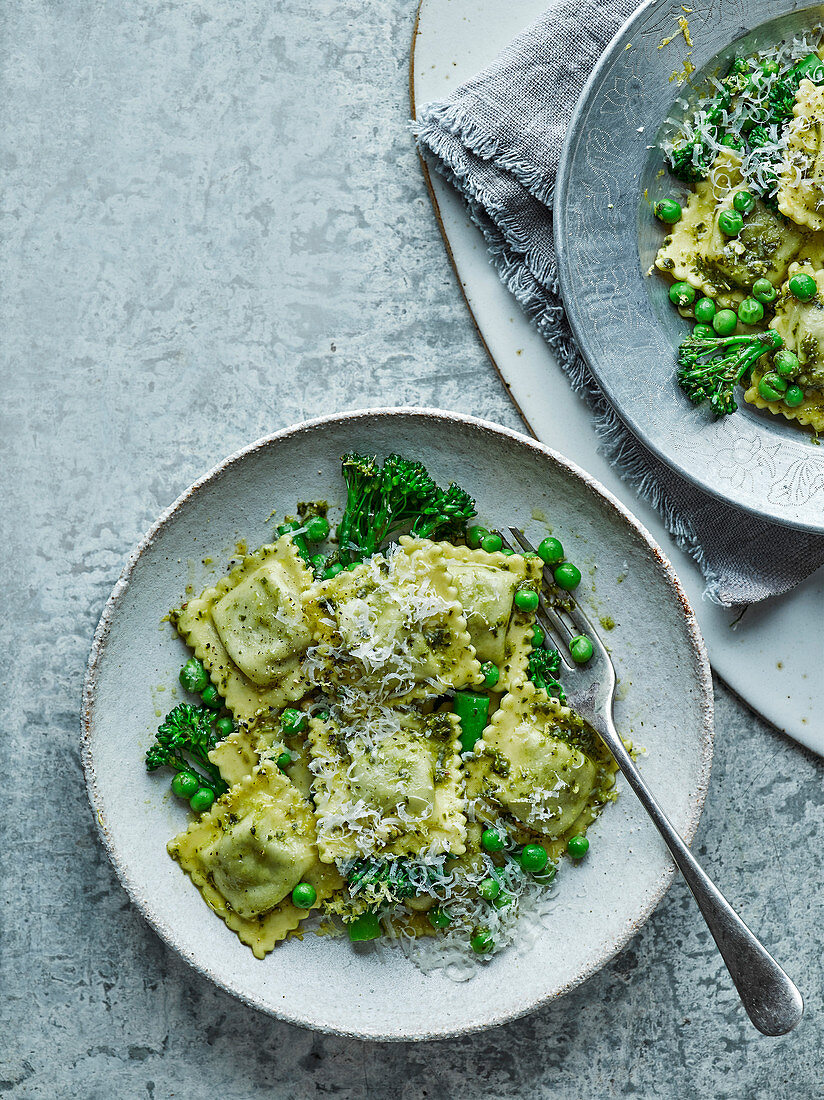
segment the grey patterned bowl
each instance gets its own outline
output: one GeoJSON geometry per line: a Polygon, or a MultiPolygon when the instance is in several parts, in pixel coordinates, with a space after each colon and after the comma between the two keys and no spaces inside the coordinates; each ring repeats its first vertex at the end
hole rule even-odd
{"type": "MultiPolygon", "coordinates": [[[[689,88],[670,81],[674,70],[680,70],[689,49],[681,36],[661,50],[658,44],[678,31],[677,19],[685,14],[680,3],[649,0],[630,19],[605,52],[582,93],[566,139],[556,184],[555,225],[560,283],[572,329],[593,374],[622,420],[651,451],[705,491],[781,524],[824,533],[824,448],[818,447],[809,432],[740,402],[740,412],[716,422],[708,409],[692,407],[675,383],[675,351],[687,328],[667,299],[667,286],[660,277],[645,277],[663,237],[644,196],[677,195],[677,182],[658,176],[663,161],[655,148],[677,95],[690,96],[689,88]]],[[[824,6],[809,7],[792,0],[698,0],[689,3],[690,61],[697,67],[693,82],[736,52],[750,53],[802,28],[809,29],[824,20],[824,6]]]]}
{"type": "Polygon", "coordinates": [[[479,420],[428,410],[383,409],[314,420],[259,441],[219,465],[182,495],[157,522],[131,556],[104,611],[93,645],[85,685],[82,721],[83,757],[90,798],[104,844],[133,903],[167,943],[200,972],[249,1004],[289,1021],[337,1033],[377,1039],[424,1039],[477,1030],[505,1021],[563,994],[606,963],[642,925],[669,886],[674,871],[662,841],[629,791],[607,809],[592,831],[590,856],[578,868],[563,869],[552,924],[529,951],[507,950],[467,983],[455,984],[439,973],[424,975],[398,950],[356,950],[346,941],[311,936],[287,942],[259,962],[205,905],[193,885],[166,853],[165,841],[185,827],[188,813],[170,793],[167,778],[146,774],[141,758],[164,711],[186,651],[163,618],[187,589],[211,583],[243,538],[253,547],[272,535],[271,509],[292,510],[296,500],[327,498],[334,509],[344,503],[339,456],[352,449],[385,454],[395,450],[422,458],[439,480],[455,479],[477,497],[480,514],[489,521],[518,523],[539,540],[550,524],[584,572],[581,593],[593,614],[615,619],[609,639],[622,684],[617,710],[619,728],[647,749],[642,770],[688,841],[694,835],[707,789],[712,747],[712,695],[708,662],[692,611],[668,562],[638,521],[586,474],[538,442],[479,420]]]}

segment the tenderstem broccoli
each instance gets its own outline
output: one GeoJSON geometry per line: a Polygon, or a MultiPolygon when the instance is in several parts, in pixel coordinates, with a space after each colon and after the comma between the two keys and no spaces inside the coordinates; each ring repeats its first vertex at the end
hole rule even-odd
{"type": "Polygon", "coordinates": [[[472,498],[459,486],[452,484],[446,489],[439,488],[423,465],[394,454],[389,455],[381,465],[375,457],[351,453],[342,458],[342,472],[347,489],[347,501],[345,511],[337,530],[338,543],[337,560],[344,565],[363,560],[373,555],[386,542],[404,531],[421,538],[441,538],[454,540],[464,535],[467,522],[476,514],[472,498]]]}
{"type": "Polygon", "coordinates": [[[565,691],[558,678],[561,666],[561,660],[558,651],[544,647],[533,648],[528,660],[527,671],[528,678],[536,687],[562,703],[566,701],[565,691]]]}
{"type": "Polygon", "coordinates": [[[146,752],[145,763],[149,772],[166,766],[176,772],[192,772],[203,787],[211,790],[216,798],[223,794],[228,788],[222,779],[218,770],[208,759],[208,754],[222,737],[213,727],[214,712],[206,707],[198,707],[185,703],[177,706],[167,715],[157,731],[154,742],[146,752]],[[191,761],[195,761],[198,766],[194,767],[191,761]]]}
{"type": "MultiPolygon", "coordinates": [[[[417,895],[420,888],[410,874],[411,861],[404,857],[386,860],[369,857],[355,859],[346,872],[346,876],[353,893],[363,893],[373,908],[397,903],[417,895]]],[[[421,883],[421,873],[425,882],[431,882],[438,873],[438,868],[419,864],[415,866],[418,873],[417,882],[421,883]]]]}
{"type": "Polygon", "coordinates": [[[763,332],[746,335],[719,337],[690,336],[681,344],[678,354],[678,382],[694,405],[708,400],[716,418],[735,412],[738,407],[734,397],[734,387],[748,377],[754,365],[761,356],[782,346],[784,340],[776,331],[769,329],[763,332]]]}

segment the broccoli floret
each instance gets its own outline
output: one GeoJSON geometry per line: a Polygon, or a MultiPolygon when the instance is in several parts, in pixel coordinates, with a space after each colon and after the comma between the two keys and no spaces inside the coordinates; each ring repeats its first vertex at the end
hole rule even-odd
{"type": "Polygon", "coordinates": [[[824,78],[824,61],[815,53],[810,53],[795,65],[793,69],[782,79],[774,82],[768,96],[769,122],[780,123],[792,116],[797,92],[802,79],[806,78],[816,83],[821,83],[824,78]]]}
{"type": "Polygon", "coordinates": [[[776,350],[782,346],[783,338],[772,329],[749,335],[721,337],[689,337],[681,344],[678,354],[678,382],[693,403],[700,404],[707,398],[717,418],[736,411],[737,405],[733,395],[734,387],[748,375],[759,358],[767,352],[776,350]]]}
{"type": "Polygon", "coordinates": [[[688,183],[701,181],[707,178],[713,159],[713,153],[710,147],[699,141],[673,149],[669,156],[671,174],[681,180],[688,183]],[[694,148],[697,143],[701,147],[698,156],[694,156],[694,148]]]}
{"type": "Polygon", "coordinates": [[[176,772],[191,772],[195,774],[202,786],[211,790],[217,798],[228,789],[218,770],[208,759],[208,754],[221,738],[213,727],[215,712],[206,707],[198,707],[184,703],[177,706],[168,714],[157,731],[154,742],[146,752],[145,762],[148,772],[167,766],[176,772]],[[186,755],[196,761],[199,767],[193,767],[186,755]]]}
{"type": "Polygon", "coordinates": [[[561,667],[560,655],[557,650],[541,647],[533,649],[528,660],[527,671],[528,678],[536,687],[562,703],[566,702],[566,697],[563,687],[557,677],[561,667]]]}
{"type": "Polygon", "coordinates": [[[344,566],[370,557],[387,541],[406,530],[417,537],[457,539],[464,535],[467,522],[476,514],[472,498],[455,484],[444,490],[439,488],[421,463],[408,460],[396,454],[389,455],[381,466],[376,458],[352,453],[342,458],[342,472],[347,488],[347,504],[337,531],[339,547],[336,557],[344,566]]]}

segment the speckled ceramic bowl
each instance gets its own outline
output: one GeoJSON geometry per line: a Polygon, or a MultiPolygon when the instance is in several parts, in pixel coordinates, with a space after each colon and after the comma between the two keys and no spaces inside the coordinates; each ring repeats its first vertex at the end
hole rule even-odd
{"type": "Polygon", "coordinates": [[[252,548],[271,537],[273,508],[282,516],[300,500],[326,498],[334,510],[344,502],[339,457],[350,449],[385,454],[394,451],[421,458],[439,481],[456,480],[476,497],[480,516],[491,525],[518,524],[537,542],[552,529],[584,572],[579,596],[595,618],[616,623],[608,636],[621,683],[616,711],[619,729],[647,750],[641,769],[686,839],[694,835],[707,790],[712,750],[712,699],[709,666],[693,613],[665,556],[637,520],[588,475],[543,445],[484,421],[431,410],[379,409],[311,421],[260,440],[223,462],[184,493],[158,520],[131,556],[105,608],[93,643],[84,692],[82,723],[83,757],[89,793],[103,842],[132,901],[165,941],[201,973],[251,1005],[288,1021],[340,1034],[383,1040],[427,1039],[485,1029],[558,998],[603,966],[643,924],[670,885],[673,869],[667,851],[630,791],[625,789],[592,829],[590,855],[577,867],[563,866],[552,924],[530,950],[507,949],[460,985],[438,973],[423,974],[398,950],[355,949],[346,940],[314,937],[289,941],[259,962],[205,905],[195,887],[166,853],[165,842],[186,826],[189,811],[170,794],[168,777],[147,774],[141,760],[161,716],[170,708],[185,649],[163,618],[191,585],[197,590],[222,571],[241,538],[252,548]]]}

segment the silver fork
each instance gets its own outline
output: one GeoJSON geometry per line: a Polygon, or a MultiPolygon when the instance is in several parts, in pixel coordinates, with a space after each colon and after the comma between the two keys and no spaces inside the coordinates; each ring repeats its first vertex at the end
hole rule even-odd
{"type": "MultiPolygon", "coordinates": [[[[555,644],[564,667],[562,677],[569,707],[598,732],[663,838],[697,902],[752,1023],[764,1035],[782,1035],[792,1030],[800,1021],[805,1006],[799,991],[708,877],[647,787],[614,725],[613,711],[616,677],[611,658],[593,626],[570,595],[557,587],[550,568],[543,566],[544,583],[536,615],[539,624],[555,644]],[[569,656],[569,641],[582,633],[592,641],[593,657],[584,665],[575,664],[569,656]]],[[[521,530],[509,527],[512,542],[503,531],[499,533],[506,548],[535,552],[521,530]]]]}

